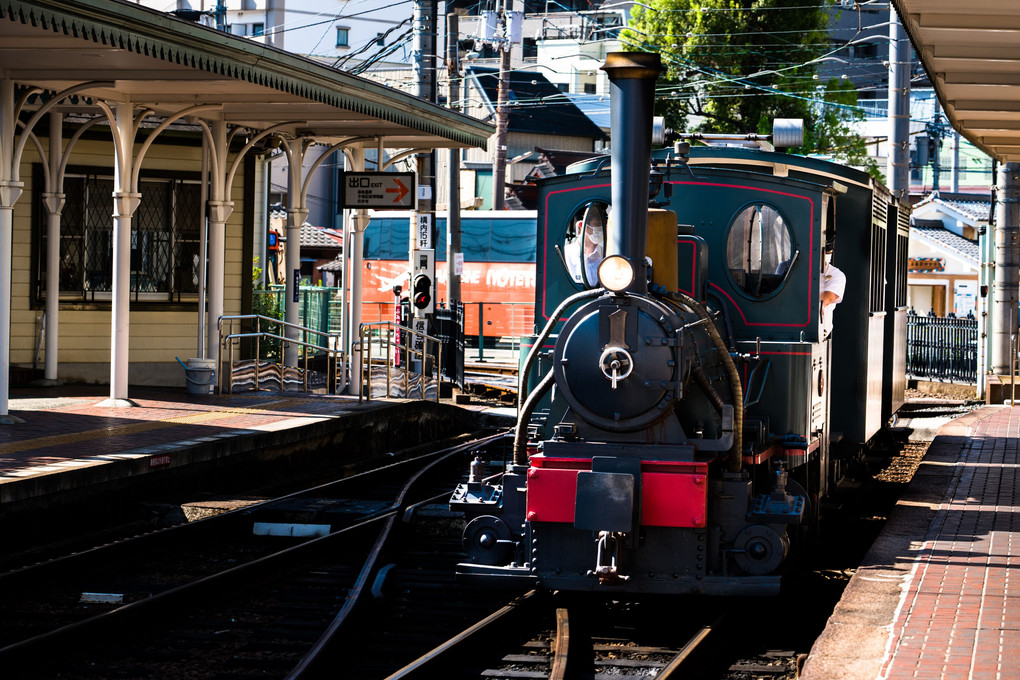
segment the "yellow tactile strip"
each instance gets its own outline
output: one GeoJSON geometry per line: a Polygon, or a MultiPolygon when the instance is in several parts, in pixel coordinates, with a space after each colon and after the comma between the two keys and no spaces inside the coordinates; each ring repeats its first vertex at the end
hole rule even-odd
{"type": "Polygon", "coordinates": [[[267,415],[268,410],[278,411],[298,403],[305,403],[297,399],[286,399],[277,401],[272,401],[255,408],[228,407],[215,410],[157,420],[69,433],[39,437],[27,440],[0,445],[0,456],[30,450],[94,440],[128,435],[180,425],[204,423],[240,415],[267,415]]]}

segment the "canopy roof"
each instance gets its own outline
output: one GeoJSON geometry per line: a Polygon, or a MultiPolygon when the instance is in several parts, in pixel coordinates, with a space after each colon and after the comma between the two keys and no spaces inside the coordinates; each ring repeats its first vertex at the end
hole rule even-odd
{"type": "Polygon", "coordinates": [[[1020,3],[1008,0],[894,0],[895,6],[918,55],[953,126],[965,137],[981,149],[1001,161],[1020,161],[1020,3]]]}
{"type": "Polygon", "coordinates": [[[0,70],[19,83],[56,91],[88,81],[112,81],[112,85],[88,89],[82,94],[111,101],[128,101],[165,116],[197,104],[216,104],[222,108],[201,113],[205,118],[223,117],[229,124],[260,129],[283,122],[295,122],[286,131],[298,136],[311,136],[324,140],[383,135],[389,148],[484,146],[494,130],[487,124],[369,80],[363,79],[296,55],[119,0],[0,0],[0,70]]]}

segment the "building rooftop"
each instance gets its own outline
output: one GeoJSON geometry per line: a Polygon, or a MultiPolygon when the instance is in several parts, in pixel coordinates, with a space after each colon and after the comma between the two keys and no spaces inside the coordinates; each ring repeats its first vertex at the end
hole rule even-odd
{"type": "Polygon", "coordinates": [[[978,243],[964,238],[940,226],[934,226],[937,221],[929,220],[922,220],[920,224],[916,224],[911,227],[912,235],[916,234],[928,239],[936,244],[974,263],[978,263],[980,259],[980,253],[978,243]]]}
{"type": "MultiPolygon", "coordinates": [[[[509,131],[518,132],[604,139],[606,134],[563,93],[541,73],[530,71],[509,71],[510,104],[509,131]]],[[[468,70],[476,79],[485,96],[494,107],[498,101],[499,69],[472,65],[468,70]]]]}

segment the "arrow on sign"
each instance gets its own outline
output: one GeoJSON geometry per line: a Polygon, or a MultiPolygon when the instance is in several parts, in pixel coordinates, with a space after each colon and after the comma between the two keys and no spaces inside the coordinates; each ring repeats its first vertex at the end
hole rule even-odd
{"type": "Polygon", "coordinates": [[[398,188],[385,188],[386,193],[397,193],[398,195],[394,198],[393,202],[398,203],[406,196],[409,190],[398,178],[393,180],[398,186],[398,188]]]}

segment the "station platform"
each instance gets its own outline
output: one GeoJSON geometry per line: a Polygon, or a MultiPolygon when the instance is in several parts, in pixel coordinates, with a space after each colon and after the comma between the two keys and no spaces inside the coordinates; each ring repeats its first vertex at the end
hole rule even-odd
{"type": "Polygon", "coordinates": [[[360,401],[355,397],[286,392],[253,392],[223,395],[192,395],[182,388],[132,388],[130,395],[135,407],[113,408],[97,405],[108,397],[108,386],[73,386],[11,389],[9,411],[25,422],[0,426],[0,519],[14,513],[51,508],[54,502],[81,498],[171,476],[188,468],[209,469],[225,465],[224,461],[299,466],[315,456],[331,456],[340,461],[352,461],[392,449],[432,441],[476,427],[485,414],[448,403],[414,400],[360,401]]]}
{"type": "Polygon", "coordinates": [[[1020,494],[1017,471],[1020,466],[1020,408],[987,405],[940,427],[915,475],[881,533],[848,584],[825,629],[808,654],[800,680],[1004,679],[1020,677],[1020,494]]]}

